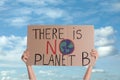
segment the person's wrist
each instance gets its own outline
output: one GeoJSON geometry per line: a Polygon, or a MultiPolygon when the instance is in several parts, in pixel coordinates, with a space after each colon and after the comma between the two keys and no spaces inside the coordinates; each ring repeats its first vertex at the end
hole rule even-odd
{"type": "Polygon", "coordinates": [[[91,64],[87,67],[92,67],[95,66],[91,64]]]}
{"type": "Polygon", "coordinates": [[[31,65],[26,64],[26,66],[30,67],[29,66],[31,65]]]}
{"type": "Polygon", "coordinates": [[[27,67],[31,67],[33,65],[28,65],[26,64],[27,67]]]}

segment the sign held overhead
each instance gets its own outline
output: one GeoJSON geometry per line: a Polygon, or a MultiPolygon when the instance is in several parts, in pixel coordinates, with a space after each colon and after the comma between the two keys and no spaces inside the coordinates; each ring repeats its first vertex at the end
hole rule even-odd
{"type": "Polygon", "coordinates": [[[93,26],[79,25],[62,26],[60,25],[31,25],[29,26],[28,27],[27,45],[27,48],[30,53],[30,56],[27,62],[28,65],[42,65],[59,66],[85,66],[90,64],[91,63],[91,59],[90,54],[91,49],[94,49],[94,28],[93,26]]]}

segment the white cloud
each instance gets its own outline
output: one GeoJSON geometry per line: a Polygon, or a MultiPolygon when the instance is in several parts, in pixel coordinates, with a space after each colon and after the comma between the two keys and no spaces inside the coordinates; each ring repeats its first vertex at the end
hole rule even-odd
{"type": "Polygon", "coordinates": [[[34,10],[35,13],[42,16],[43,14],[44,17],[48,17],[52,19],[60,18],[63,17],[64,13],[65,13],[64,10],[62,10],[58,8],[40,8],[42,9],[38,9],[34,10]]]}
{"type": "Polygon", "coordinates": [[[27,74],[25,73],[23,74],[19,72],[21,71],[15,70],[1,70],[0,73],[0,80],[22,80],[20,79],[25,80],[29,80],[27,74]]]}
{"type": "MultiPolygon", "coordinates": [[[[66,11],[59,8],[47,7],[33,8],[29,7],[31,8],[25,7],[21,8],[17,8],[10,11],[9,16],[13,16],[11,17],[5,18],[3,22],[4,22],[9,25],[5,25],[7,26],[10,25],[8,26],[20,28],[21,27],[26,26],[30,24],[32,24],[38,22],[40,24],[42,22],[44,23],[48,21],[50,22],[53,21],[53,23],[55,19],[60,19],[65,18],[65,20],[68,16],[68,13],[66,11]],[[33,16],[30,16],[31,15],[33,16]]],[[[3,12],[2,14],[4,15],[3,12]]],[[[70,21],[69,19],[68,21],[70,21]]]]}
{"type": "Polygon", "coordinates": [[[120,11],[120,2],[119,2],[112,4],[113,10],[118,11],[120,11]]]}
{"type": "Polygon", "coordinates": [[[116,31],[114,30],[112,26],[105,26],[107,27],[103,27],[99,29],[96,29],[95,32],[95,45],[97,49],[100,56],[101,57],[106,56],[113,55],[118,53],[117,49],[115,47],[115,35],[116,31]]]}
{"type": "Polygon", "coordinates": [[[54,7],[55,6],[59,4],[63,3],[63,0],[18,0],[13,2],[15,3],[13,3],[10,2],[12,1],[5,2],[6,0],[5,1],[3,0],[1,2],[0,0],[1,5],[5,5],[2,7],[0,7],[0,11],[2,11],[1,15],[3,15],[0,20],[1,20],[1,22],[5,23],[4,26],[8,26],[9,25],[11,27],[17,27],[17,28],[29,25],[30,24],[37,23],[41,24],[39,23],[46,23],[47,21],[52,22],[54,22],[55,19],[61,18],[65,17],[66,12],[65,10],[60,8],[54,7]],[[25,6],[20,5],[21,3],[25,6]],[[10,6],[8,3],[11,3],[10,6]],[[7,14],[8,13],[10,14],[7,14]]]}
{"type": "Polygon", "coordinates": [[[62,16],[63,11],[61,10],[48,10],[46,13],[46,15],[52,18],[58,18],[62,16]]]}
{"type": "Polygon", "coordinates": [[[111,46],[102,46],[97,48],[98,52],[99,52],[100,56],[107,56],[116,54],[117,51],[116,50],[114,46],[110,45],[111,46]]]}
{"type": "Polygon", "coordinates": [[[14,70],[10,70],[8,71],[0,71],[1,80],[10,80],[13,79],[9,76],[12,75],[16,74],[16,71],[14,70]]]}
{"type": "Polygon", "coordinates": [[[105,27],[101,27],[100,29],[96,29],[95,31],[95,35],[99,37],[99,36],[102,37],[100,36],[105,37],[112,36],[115,32],[115,31],[112,26],[107,26],[105,27]]]}
{"type": "Polygon", "coordinates": [[[101,2],[100,5],[101,8],[102,6],[101,10],[107,12],[119,12],[120,10],[120,2],[101,2]]]}
{"type": "Polygon", "coordinates": [[[18,0],[18,2],[24,3],[28,5],[32,5],[41,6],[45,6],[51,4],[51,5],[55,5],[63,3],[63,0],[18,0]]]}
{"type": "Polygon", "coordinates": [[[45,71],[41,70],[39,71],[40,75],[55,75],[54,70],[45,70],[47,71],[43,70],[45,71]]]}
{"type": "Polygon", "coordinates": [[[96,41],[95,44],[97,46],[103,46],[112,44],[116,41],[114,40],[110,40],[106,38],[102,38],[101,36],[101,39],[96,41]]]}
{"type": "Polygon", "coordinates": [[[45,5],[45,4],[44,0],[18,0],[18,2],[24,3],[30,5],[45,5]]]}
{"type": "Polygon", "coordinates": [[[92,72],[95,73],[103,73],[106,72],[102,69],[92,69],[92,72]]]}
{"type": "Polygon", "coordinates": [[[0,36],[0,42],[1,40],[0,45],[0,63],[1,61],[0,65],[2,65],[0,67],[4,66],[5,67],[9,66],[9,68],[11,64],[11,66],[16,65],[21,66],[22,64],[21,65],[22,60],[21,62],[21,56],[26,47],[26,43],[27,37],[21,37],[12,35],[10,36],[0,36]]]}
{"type": "Polygon", "coordinates": [[[10,18],[10,20],[8,20],[10,24],[11,25],[17,27],[15,26],[20,27],[21,27],[25,25],[27,25],[27,24],[29,20],[29,18],[27,17],[16,17],[14,18],[10,18]]]}
{"type": "Polygon", "coordinates": [[[3,6],[5,4],[6,0],[0,0],[0,6],[3,6]]]}
{"type": "MultiPolygon", "coordinates": [[[[19,16],[17,14],[17,12],[14,12],[14,15],[16,15],[18,16],[13,17],[6,18],[4,21],[7,23],[5,24],[8,24],[10,26],[19,28],[25,26],[27,26],[30,19],[30,17],[26,16],[24,16],[25,14],[22,16],[16,17],[19,16]]],[[[11,12],[10,14],[12,14],[11,12]]],[[[21,12],[20,11],[20,13],[21,13],[21,12]]],[[[27,15],[27,12],[26,13],[27,15]]]]}
{"type": "Polygon", "coordinates": [[[22,15],[20,16],[30,15],[32,13],[33,9],[34,8],[24,7],[20,7],[22,8],[17,8],[13,10],[12,9],[12,14],[15,16],[20,15],[18,16],[22,15]],[[18,14],[18,12],[19,12],[19,13],[18,14]]]}
{"type": "Polygon", "coordinates": [[[9,71],[1,71],[0,74],[2,76],[6,76],[10,74],[15,74],[17,72],[15,70],[11,70],[9,71]]]}

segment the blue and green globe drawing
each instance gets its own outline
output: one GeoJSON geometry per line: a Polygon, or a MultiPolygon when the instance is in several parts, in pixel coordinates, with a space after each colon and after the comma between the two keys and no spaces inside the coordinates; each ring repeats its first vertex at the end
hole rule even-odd
{"type": "Polygon", "coordinates": [[[60,49],[60,52],[64,55],[71,54],[74,50],[74,45],[72,41],[68,39],[65,39],[60,42],[60,47],[59,45],[60,49]]]}

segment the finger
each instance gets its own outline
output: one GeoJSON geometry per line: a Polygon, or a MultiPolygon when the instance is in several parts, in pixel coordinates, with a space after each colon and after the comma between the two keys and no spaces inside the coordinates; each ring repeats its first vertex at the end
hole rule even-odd
{"type": "Polygon", "coordinates": [[[25,50],[23,54],[25,56],[29,57],[29,51],[27,50],[25,50]]]}
{"type": "Polygon", "coordinates": [[[96,58],[97,60],[99,56],[97,52],[96,54],[96,58]]]}
{"type": "Polygon", "coordinates": [[[92,52],[92,54],[95,54],[93,55],[98,56],[98,52],[96,51],[92,52]]]}
{"type": "Polygon", "coordinates": [[[28,50],[27,48],[24,52],[24,55],[28,50]]]}
{"type": "Polygon", "coordinates": [[[23,58],[23,61],[26,62],[27,62],[27,58],[23,58]]]}
{"type": "Polygon", "coordinates": [[[96,53],[91,52],[91,57],[94,57],[96,60],[96,53]]]}
{"type": "Polygon", "coordinates": [[[23,56],[22,54],[21,59],[23,59],[24,55],[23,56]]]}
{"type": "Polygon", "coordinates": [[[96,55],[96,52],[90,52],[91,55],[96,55]]]}
{"type": "Polygon", "coordinates": [[[29,57],[30,56],[29,51],[26,51],[26,56],[29,57]]]}
{"type": "Polygon", "coordinates": [[[26,53],[28,51],[26,50],[23,52],[26,53]]]}
{"type": "Polygon", "coordinates": [[[26,57],[26,54],[23,54],[22,56],[23,58],[26,57]]]}
{"type": "Polygon", "coordinates": [[[27,56],[23,56],[22,60],[25,61],[29,60],[28,59],[28,57],[27,56]]]}
{"type": "Polygon", "coordinates": [[[92,49],[91,52],[97,52],[97,50],[96,49],[92,49]]]}
{"type": "Polygon", "coordinates": [[[23,54],[21,58],[24,59],[24,58],[28,59],[28,57],[25,53],[24,56],[23,54]]]}
{"type": "Polygon", "coordinates": [[[26,51],[24,51],[23,54],[24,56],[26,53],[26,51]]]}
{"type": "Polygon", "coordinates": [[[91,51],[93,52],[97,50],[93,49],[91,51]]]}
{"type": "Polygon", "coordinates": [[[93,52],[95,50],[93,49],[90,51],[93,52]]]}
{"type": "Polygon", "coordinates": [[[93,54],[91,54],[91,57],[95,57],[95,55],[93,54]]]}
{"type": "Polygon", "coordinates": [[[95,54],[99,53],[95,50],[93,51],[90,52],[94,54],[95,54]]]}
{"type": "Polygon", "coordinates": [[[90,53],[95,56],[98,54],[95,52],[90,53]]]}

